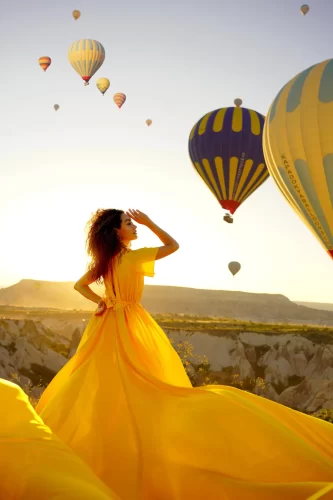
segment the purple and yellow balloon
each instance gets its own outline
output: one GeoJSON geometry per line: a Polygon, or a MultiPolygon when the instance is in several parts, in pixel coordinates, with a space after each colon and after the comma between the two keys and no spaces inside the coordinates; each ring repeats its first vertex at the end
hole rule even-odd
{"type": "Polygon", "coordinates": [[[229,223],[234,222],[230,214],[234,214],[239,207],[268,177],[269,173],[265,164],[262,145],[262,137],[265,117],[256,111],[240,107],[241,103],[240,99],[235,100],[236,107],[220,108],[206,114],[194,125],[189,138],[189,154],[194,167],[197,172],[219,202],[222,207],[231,213],[225,215],[224,220],[229,223]]]}

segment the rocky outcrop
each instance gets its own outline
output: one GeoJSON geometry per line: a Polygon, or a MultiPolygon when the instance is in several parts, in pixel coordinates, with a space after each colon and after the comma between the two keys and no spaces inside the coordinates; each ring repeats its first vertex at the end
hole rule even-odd
{"type": "Polygon", "coordinates": [[[12,374],[19,374],[23,381],[28,383],[30,381],[35,385],[40,384],[46,386],[67,361],[69,341],[59,336],[39,323],[29,320],[0,319],[0,377],[12,380],[12,374]]]}
{"type": "MultiPolygon", "coordinates": [[[[194,346],[194,354],[207,357],[210,363],[211,376],[217,383],[230,384],[235,376],[255,393],[301,411],[312,413],[322,408],[333,408],[333,339],[330,335],[310,333],[306,335],[291,333],[285,334],[242,332],[223,333],[219,332],[164,328],[167,335],[175,341],[175,345],[186,340],[194,346]]],[[[82,336],[86,323],[81,320],[58,322],[53,318],[52,330],[40,321],[3,319],[0,322],[0,377],[11,379],[11,373],[19,373],[23,381],[46,385],[75,352],[82,336]],[[66,328],[66,338],[58,333],[64,332],[66,328]]],[[[51,325],[50,318],[47,324],[51,325]]]]}
{"type": "Polygon", "coordinates": [[[194,346],[194,350],[197,354],[206,355],[215,378],[219,383],[231,383],[234,375],[239,373],[239,379],[243,381],[260,378],[265,380],[264,386],[258,385],[253,389],[255,393],[296,409],[311,413],[321,408],[333,408],[333,344],[313,341],[304,336],[295,334],[286,334],[270,335],[245,332],[230,336],[216,336],[207,332],[189,332],[185,330],[166,330],[169,336],[174,339],[176,343],[187,340],[194,346]]]}

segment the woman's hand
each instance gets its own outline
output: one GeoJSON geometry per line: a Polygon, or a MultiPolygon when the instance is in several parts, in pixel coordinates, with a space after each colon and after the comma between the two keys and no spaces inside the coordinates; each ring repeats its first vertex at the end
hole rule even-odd
{"type": "Polygon", "coordinates": [[[125,213],[129,216],[136,222],[139,224],[145,225],[147,226],[152,223],[151,219],[145,214],[138,210],[130,209],[125,213]]]}
{"type": "Polygon", "coordinates": [[[99,316],[103,315],[103,314],[107,307],[106,308],[106,303],[102,300],[98,302],[98,307],[95,313],[95,316],[99,316]]]}

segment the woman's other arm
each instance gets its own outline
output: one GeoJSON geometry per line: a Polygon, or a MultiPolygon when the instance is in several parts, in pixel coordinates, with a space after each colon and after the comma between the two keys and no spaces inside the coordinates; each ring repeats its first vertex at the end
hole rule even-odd
{"type": "Polygon", "coordinates": [[[89,286],[94,281],[92,277],[92,273],[93,272],[89,271],[83,275],[74,285],[74,289],[76,290],[82,295],[86,298],[97,304],[101,301],[101,297],[96,294],[92,290],[89,286]]]}

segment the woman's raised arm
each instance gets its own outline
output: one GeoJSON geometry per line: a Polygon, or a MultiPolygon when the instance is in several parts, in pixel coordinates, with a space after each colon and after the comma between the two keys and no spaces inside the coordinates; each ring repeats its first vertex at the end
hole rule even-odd
{"type": "Polygon", "coordinates": [[[164,243],[164,246],[159,247],[155,260],[158,260],[170,255],[179,249],[179,245],[178,242],[151,220],[147,215],[140,211],[131,209],[126,212],[134,221],[147,227],[164,243]]]}

